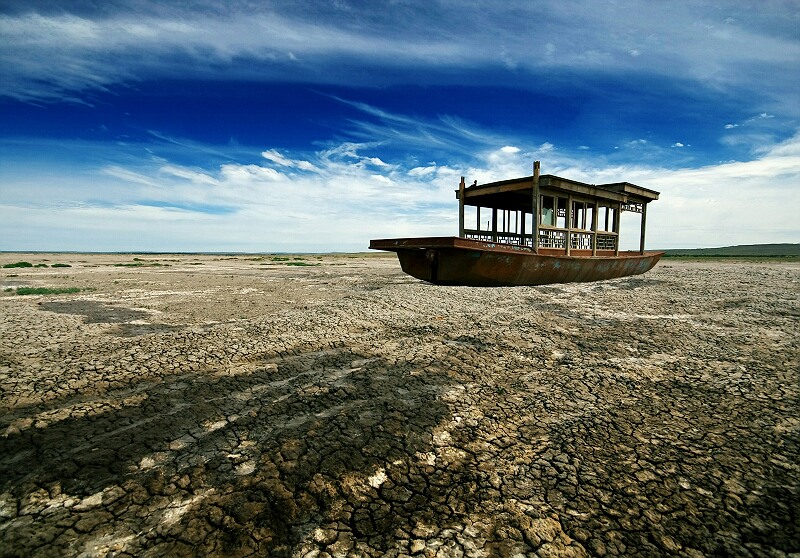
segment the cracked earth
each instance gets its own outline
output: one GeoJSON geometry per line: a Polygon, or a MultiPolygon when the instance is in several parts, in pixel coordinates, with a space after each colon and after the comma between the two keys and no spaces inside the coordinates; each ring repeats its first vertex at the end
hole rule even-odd
{"type": "Polygon", "coordinates": [[[692,261],[666,260],[646,275],[598,283],[491,289],[429,286],[402,274],[392,255],[306,256],[301,261],[251,257],[1,254],[0,261],[69,262],[70,268],[7,268],[0,274],[0,556],[428,556],[800,556],[800,263],[692,261]],[[81,288],[74,294],[16,295],[19,287],[81,288]]]}

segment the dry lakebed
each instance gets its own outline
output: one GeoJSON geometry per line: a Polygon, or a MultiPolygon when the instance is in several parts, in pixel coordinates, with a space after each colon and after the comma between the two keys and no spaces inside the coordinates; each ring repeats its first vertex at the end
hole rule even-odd
{"type": "Polygon", "coordinates": [[[645,275],[597,283],[486,289],[429,286],[403,274],[392,254],[298,256],[5,254],[0,265],[26,261],[34,267],[3,267],[0,274],[0,557],[342,556],[800,556],[800,262],[666,259],[645,275]]]}

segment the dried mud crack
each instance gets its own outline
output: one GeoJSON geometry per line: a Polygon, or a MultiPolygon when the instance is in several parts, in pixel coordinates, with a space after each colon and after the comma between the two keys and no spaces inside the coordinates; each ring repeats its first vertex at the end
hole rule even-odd
{"type": "Polygon", "coordinates": [[[404,276],[390,257],[315,256],[314,267],[288,267],[252,257],[172,256],[159,268],[119,268],[124,256],[78,256],[69,270],[31,269],[0,277],[5,285],[92,287],[76,295],[20,296],[4,292],[0,304],[0,556],[798,556],[800,544],[800,265],[788,263],[666,261],[647,275],[601,283],[530,288],[477,289],[429,286],[404,276]]]}

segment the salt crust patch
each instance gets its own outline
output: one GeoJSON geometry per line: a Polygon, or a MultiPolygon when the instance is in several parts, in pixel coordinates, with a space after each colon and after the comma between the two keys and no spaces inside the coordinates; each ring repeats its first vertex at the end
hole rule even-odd
{"type": "Polygon", "coordinates": [[[79,511],[87,510],[102,505],[103,493],[104,492],[100,491],[85,498],[78,504],[73,508],[79,511]]]}
{"type": "Polygon", "coordinates": [[[436,454],[432,452],[418,452],[414,455],[423,463],[430,466],[434,466],[436,463],[436,454]]]}
{"type": "Polygon", "coordinates": [[[205,498],[213,490],[208,490],[199,493],[192,497],[175,503],[165,510],[161,518],[161,525],[170,526],[176,524],[191,508],[194,505],[205,498]]]}
{"type": "Polygon", "coordinates": [[[235,474],[240,476],[252,474],[255,470],[256,466],[254,461],[250,460],[236,466],[234,470],[235,474]]]}
{"type": "Polygon", "coordinates": [[[205,426],[207,432],[212,432],[220,429],[224,427],[228,424],[227,420],[221,420],[211,423],[206,423],[205,426]]]}
{"type": "Polygon", "coordinates": [[[380,468],[375,474],[369,477],[368,481],[371,486],[376,489],[380,487],[388,478],[386,474],[385,469],[380,468]]]}
{"type": "Polygon", "coordinates": [[[125,550],[128,543],[136,539],[136,535],[133,534],[121,537],[114,536],[113,534],[107,534],[89,540],[84,544],[83,551],[76,558],[99,558],[114,555],[125,550]]]}

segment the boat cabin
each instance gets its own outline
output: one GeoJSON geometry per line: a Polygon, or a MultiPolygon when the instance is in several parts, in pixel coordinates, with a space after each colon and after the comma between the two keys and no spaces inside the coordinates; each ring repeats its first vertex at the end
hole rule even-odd
{"type": "Polygon", "coordinates": [[[583,256],[619,256],[620,212],[629,211],[641,214],[640,254],[644,254],[647,204],[658,199],[660,193],[626,182],[603,184],[588,184],[552,175],[539,175],[539,161],[535,161],[533,175],[466,187],[464,176],[455,195],[459,201],[459,237],[530,247],[539,254],[583,256]],[[475,206],[477,215],[475,228],[467,228],[465,224],[465,206],[475,206]]]}

